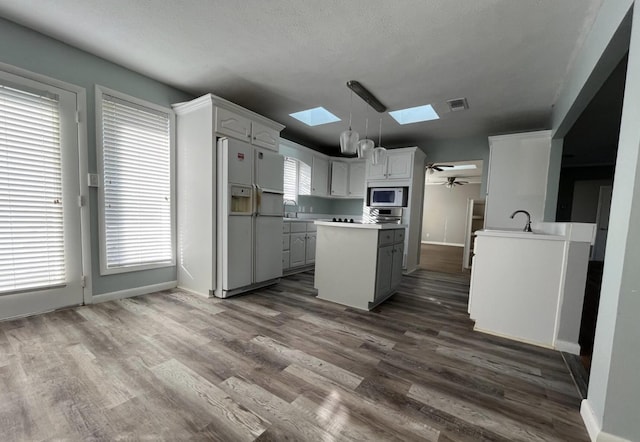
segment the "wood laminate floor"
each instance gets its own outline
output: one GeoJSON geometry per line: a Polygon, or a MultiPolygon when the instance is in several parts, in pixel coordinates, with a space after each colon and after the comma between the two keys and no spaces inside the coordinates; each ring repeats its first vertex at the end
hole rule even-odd
{"type": "Polygon", "coordinates": [[[400,292],[370,313],[315,299],[311,272],[284,278],[281,284],[246,295],[224,300],[200,298],[177,290],[86,306],[0,323],[0,440],[124,440],[329,441],[333,440],[524,441],[588,441],[578,410],[580,401],[560,353],[473,332],[466,310],[469,278],[420,270],[403,278],[400,292]]]}
{"type": "Polygon", "coordinates": [[[421,244],[421,251],[419,267],[428,270],[439,272],[459,274],[463,273],[469,274],[468,270],[464,272],[462,267],[464,247],[434,244],[421,244]]]}

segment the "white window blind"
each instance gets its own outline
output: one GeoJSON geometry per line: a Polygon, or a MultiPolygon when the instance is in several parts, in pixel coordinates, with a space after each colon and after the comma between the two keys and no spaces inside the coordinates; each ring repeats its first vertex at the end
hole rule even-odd
{"type": "Polygon", "coordinates": [[[299,185],[298,191],[299,195],[310,195],[311,191],[311,167],[303,161],[299,161],[299,174],[298,187],[299,185]]]}
{"type": "Polygon", "coordinates": [[[292,200],[297,202],[297,175],[298,161],[292,158],[286,157],[284,161],[284,200],[292,200]]]}
{"type": "Polygon", "coordinates": [[[103,167],[103,228],[106,268],[113,269],[140,266],[169,265],[173,263],[171,198],[171,164],[170,115],[106,94],[102,94],[102,145],[103,167]]]}
{"type": "Polygon", "coordinates": [[[0,85],[0,292],[4,292],[61,285],[65,283],[65,263],[62,195],[62,176],[60,130],[60,114],[58,97],[0,85]]]}

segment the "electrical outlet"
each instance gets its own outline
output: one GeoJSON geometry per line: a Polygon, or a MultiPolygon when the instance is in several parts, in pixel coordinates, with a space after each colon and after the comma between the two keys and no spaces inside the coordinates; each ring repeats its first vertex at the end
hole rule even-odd
{"type": "Polygon", "coordinates": [[[91,187],[99,187],[99,175],[97,174],[89,173],[88,176],[88,186],[91,187]]]}

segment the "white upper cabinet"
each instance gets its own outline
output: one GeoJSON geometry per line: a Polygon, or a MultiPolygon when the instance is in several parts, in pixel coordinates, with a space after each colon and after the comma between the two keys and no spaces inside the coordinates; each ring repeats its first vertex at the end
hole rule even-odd
{"type": "Polygon", "coordinates": [[[252,143],[258,146],[273,150],[277,150],[279,141],[279,132],[259,123],[253,122],[251,127],[252,139],[252,143]]]}
{"type": "Polygon", "coordinates": [[[412,174],[413,162],[414,155],[413,151],[400,151],[388,150],[383,161],[379,164],[375,165],[368,163],[368,169],[367,180],[387,180],[410,179],[412,174]]]}
{"type": "Polygon", "coordinates": [[[311,195],[318,196],[328,196],[329,172],[329,160],[318,156],[314,156],[312,163],[311,186],[311,195]]]}
{"type": "MultiPolygon", "coordinates": [[[[272,150],[278,150],[279,140],[279,134],[282,126],[274,124],[271,127],[263,123],[268,120],[242,108],[238,108],[238,111],[230,110],[224,107],[217,106],[215,109],[215,131],[218,135],[225,136],[242,140],[257,146],[272,150]],[[247,113],[244,116],[243,112],[247,113]]],[[[225,103],[221,99],[217,98],[221,103],[225,103]]],[[[236,107],[231,108],[236,109],[236,107]]]]}
{"type": "Polygon", "coordinates": [[[523,228],[526,221],[524,215],[518,215],[514,220],[509,216],[516,210],[525,210],[530,213],[532,221],[543,221],[551,145],[551,131],[540,131],[526,133],[489,137],[490,152],[485,213],[485,228],[523,228]]]}
{"type": "Polygon", "coordinates": [[[387,179],[406,179],[411,178],[413,162],[413,152],[399,152],[387,151],[387,179]]]}
{"type": "Polygon", "coordinates": [[[331,161],[331,196],[347,196],[348,189],[348,179],[349,167],[348,163],[339,161],[331,161]]]}
{"type": "Polygon", "coordinates": [[[349,174],[348,197],[364,197],[365,189],[365,180],[366,164],[362,161],[349,163],[349,174]]]}
{"type": "Polygon", "coordinates": [[[215,129],[218,134],[247,141],[249,141],[251,136],[251,120],[226,109],[218,107],[216,110],[216,120],[215,129]]]}

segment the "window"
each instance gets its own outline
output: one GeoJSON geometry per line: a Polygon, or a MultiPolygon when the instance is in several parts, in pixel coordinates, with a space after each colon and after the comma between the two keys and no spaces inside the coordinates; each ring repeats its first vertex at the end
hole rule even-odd
{"type": "Polygon", "coordinates": [[[311,179],[311,169],[309,165],[299,160],[285,156],[284,167],[284,199],[289,200],[298,201],[298,195],[310,195],[311,179]]]}
{"type": "Polygon", "coordinates": [[[60,104],[57,96],[48,93],[15,88],[5,83],[0,85],[0,292],[5,292],[60,285],[65,284],[65,256],[62,195],[62,173],[60,119],[60,104]]]}
{"type": "Polygon", "coordinates": [[[100,166],[102,177],[100,196],[101,222],[101,273],[105,274],[175,265],[174,228],[172,157],[173,153],[173,132],[174,120],[172,111],[101,87],[97,87],[99,149],[101,154],[100,166]]]}

